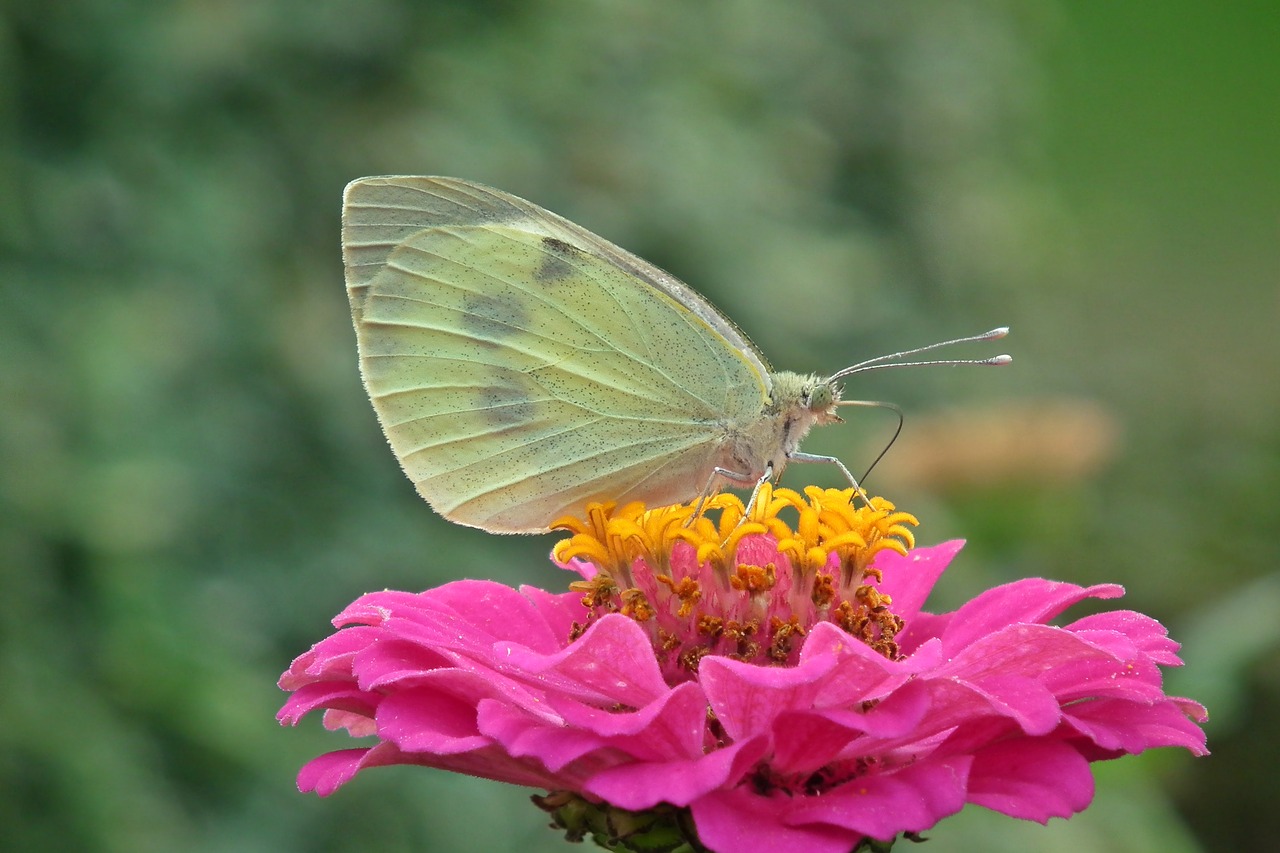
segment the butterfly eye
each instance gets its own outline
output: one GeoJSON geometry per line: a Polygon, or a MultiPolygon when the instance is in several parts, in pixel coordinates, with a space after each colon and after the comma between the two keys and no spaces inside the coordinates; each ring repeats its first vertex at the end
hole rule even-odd
{"type": "Polygon", "coordinates": [[[807,402],[808,408],[812,411],[824,411],[831,408],[835,401],[834,392],[832,386],[828,383],[818,383],[813,388],[808,395],[807,402]]]}

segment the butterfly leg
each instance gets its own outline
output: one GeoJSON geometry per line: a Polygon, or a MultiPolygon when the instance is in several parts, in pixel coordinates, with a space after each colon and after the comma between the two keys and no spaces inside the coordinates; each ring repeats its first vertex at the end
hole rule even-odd
{"type": "Polygon", "coordinates": [[[868,496],[851,472],[838,458],[831,456],[818,455],[799,452],[793,452],[788,456],[789,461],[795,462],[835,464],[842,473],[865,504],[870,507],[870,501],[868,496]]]}
{"type": "MultiPolygon", "coordinates": [[[[738,522],[738,526],[744,523],[750,516],[758,497],[761,487],[767,482],[774,478],[774,469],[772,463],[768,463],[764,472],[760,477],[754,479],[748,475],[716,467],[717,474],[745,486],[752,485],[752,494],[745,507],[742,518],[738,522]]],[[[698,506],[698,511],[701,510],[702,503],[705,498],[705,493],[698,506]]]]}
{"type": "Polygon", "coordinates": [[[745,508],[743,516],[739,523],[740,526],[750,516],[758,497],[761,487],[767,482],[773,479],[774,475],[774,469],[771,462],[766,465],[765,472],[755,481],[751,496],[745,508]]]}
{"type": "Polygon", "coordinates": [[[723,478],[744,486],[755,485],[750,503],[754,503],[755,495],[763,483],[772,476],[770,467],[762,478],[758,481],[746,474],[717,466],[713,470],[700,494],[694,513],[686,520],[685,526],[691,525],[693,520],[701,516],[706,501],[714,492],[713,487],[717,478],[723,478]]]}

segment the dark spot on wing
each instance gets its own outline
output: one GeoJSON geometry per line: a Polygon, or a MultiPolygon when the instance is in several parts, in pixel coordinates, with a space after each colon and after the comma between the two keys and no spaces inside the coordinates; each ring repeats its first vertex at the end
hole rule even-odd
{"type": "Polygon", "coordinates": [[[526,392],[517,387],[499,384],[480,389],[476,394],[475,405],[476,412],[487,424],[498,427],[520,425],[528,422],[533,418],[534,406],[526,392]]]}
{"type": "Polygon", "coordinates": [[[552,237],[544,237],[542,241],[544,247],[547,251],[535,272],[535,280],[547,284],[561,280],[572,274],[573,268],[567,259],[572,258],[581,253],[580,249],[562,240],[552,237]]]}
{"type": "Polygon", "coordinates": [[[528,328],[529,317],[527,307],[514,293],[495,296],[475,296],[467,299],[463,306],[463,326],[470,335],[482,343],[497,344],[528,328]]]}

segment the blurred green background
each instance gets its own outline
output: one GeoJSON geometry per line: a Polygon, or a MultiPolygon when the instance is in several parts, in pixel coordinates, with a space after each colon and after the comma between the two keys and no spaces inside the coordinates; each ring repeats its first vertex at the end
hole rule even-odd
{"type": "MultiPolygon", "coordinates": [[[[1165,750],[1097,767],[1098,799],[1086,814],[1042,828],[970,809],[933,830],[929,850],[1264,850],[1280,828],[1272,776],[1280,745],[1280,584],[1273,570],[1280,547],[1280,17],[1271,3],[846,2],[647,3],[557,0],[64,2],[0,4],[0,197],[0,820],[6,849],[106,851],[564,850],[522,790],[423,769],[378,769],[326,801],[294,791],[294,771],[315,753],[352,744],[313,721],[294,731],[276,726],[278,672],[329,629],[327,619],[362,591],[386,587],[420,589],[466,575],[558,586],[566,581],[545,559],[552,539],[493,537],[448,525],[419,501],[386,447],[359,383],[339,256],[339,192],[352,177],[386,173],[454,174],[496,185],[564,214],[683,277],[732,315],[778,366],[823,372],[891,350],[1008,323],[1015,366],[998,371],[918,370],[859,376],[849,394],[901,403],[908,428],[870,485],[922,516],[921,541],[971,540],[936,594],[941,609],[990,584],[1028,575],[1126,584],[1128,604],[1169,624],[1189,663],[1169,685],[1210,705],[1210,759],[1165,750]]],[[[893,428],[889,415],[867,411],[805,445],[865,466],[893,428]]]]}

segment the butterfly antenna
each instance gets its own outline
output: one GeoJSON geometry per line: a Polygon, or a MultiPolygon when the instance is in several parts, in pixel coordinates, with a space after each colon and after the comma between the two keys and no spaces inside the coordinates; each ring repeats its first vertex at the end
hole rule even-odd
{"type": "Polygon", "coordinates": [[[832,375],[828,381],[834,381],[858,373],[877,369],[919,366],[953,366],[958,365],[997,366],[1011,363],[1012,357],[1007,353],[983,359],[961,359],[904,361],[900,359],[960,343],[982,342],[1004,338],[1009,332],[1009,327],[1000,327],[981,334],[958,338],[873,358],[843,369],[832,375]]]}

